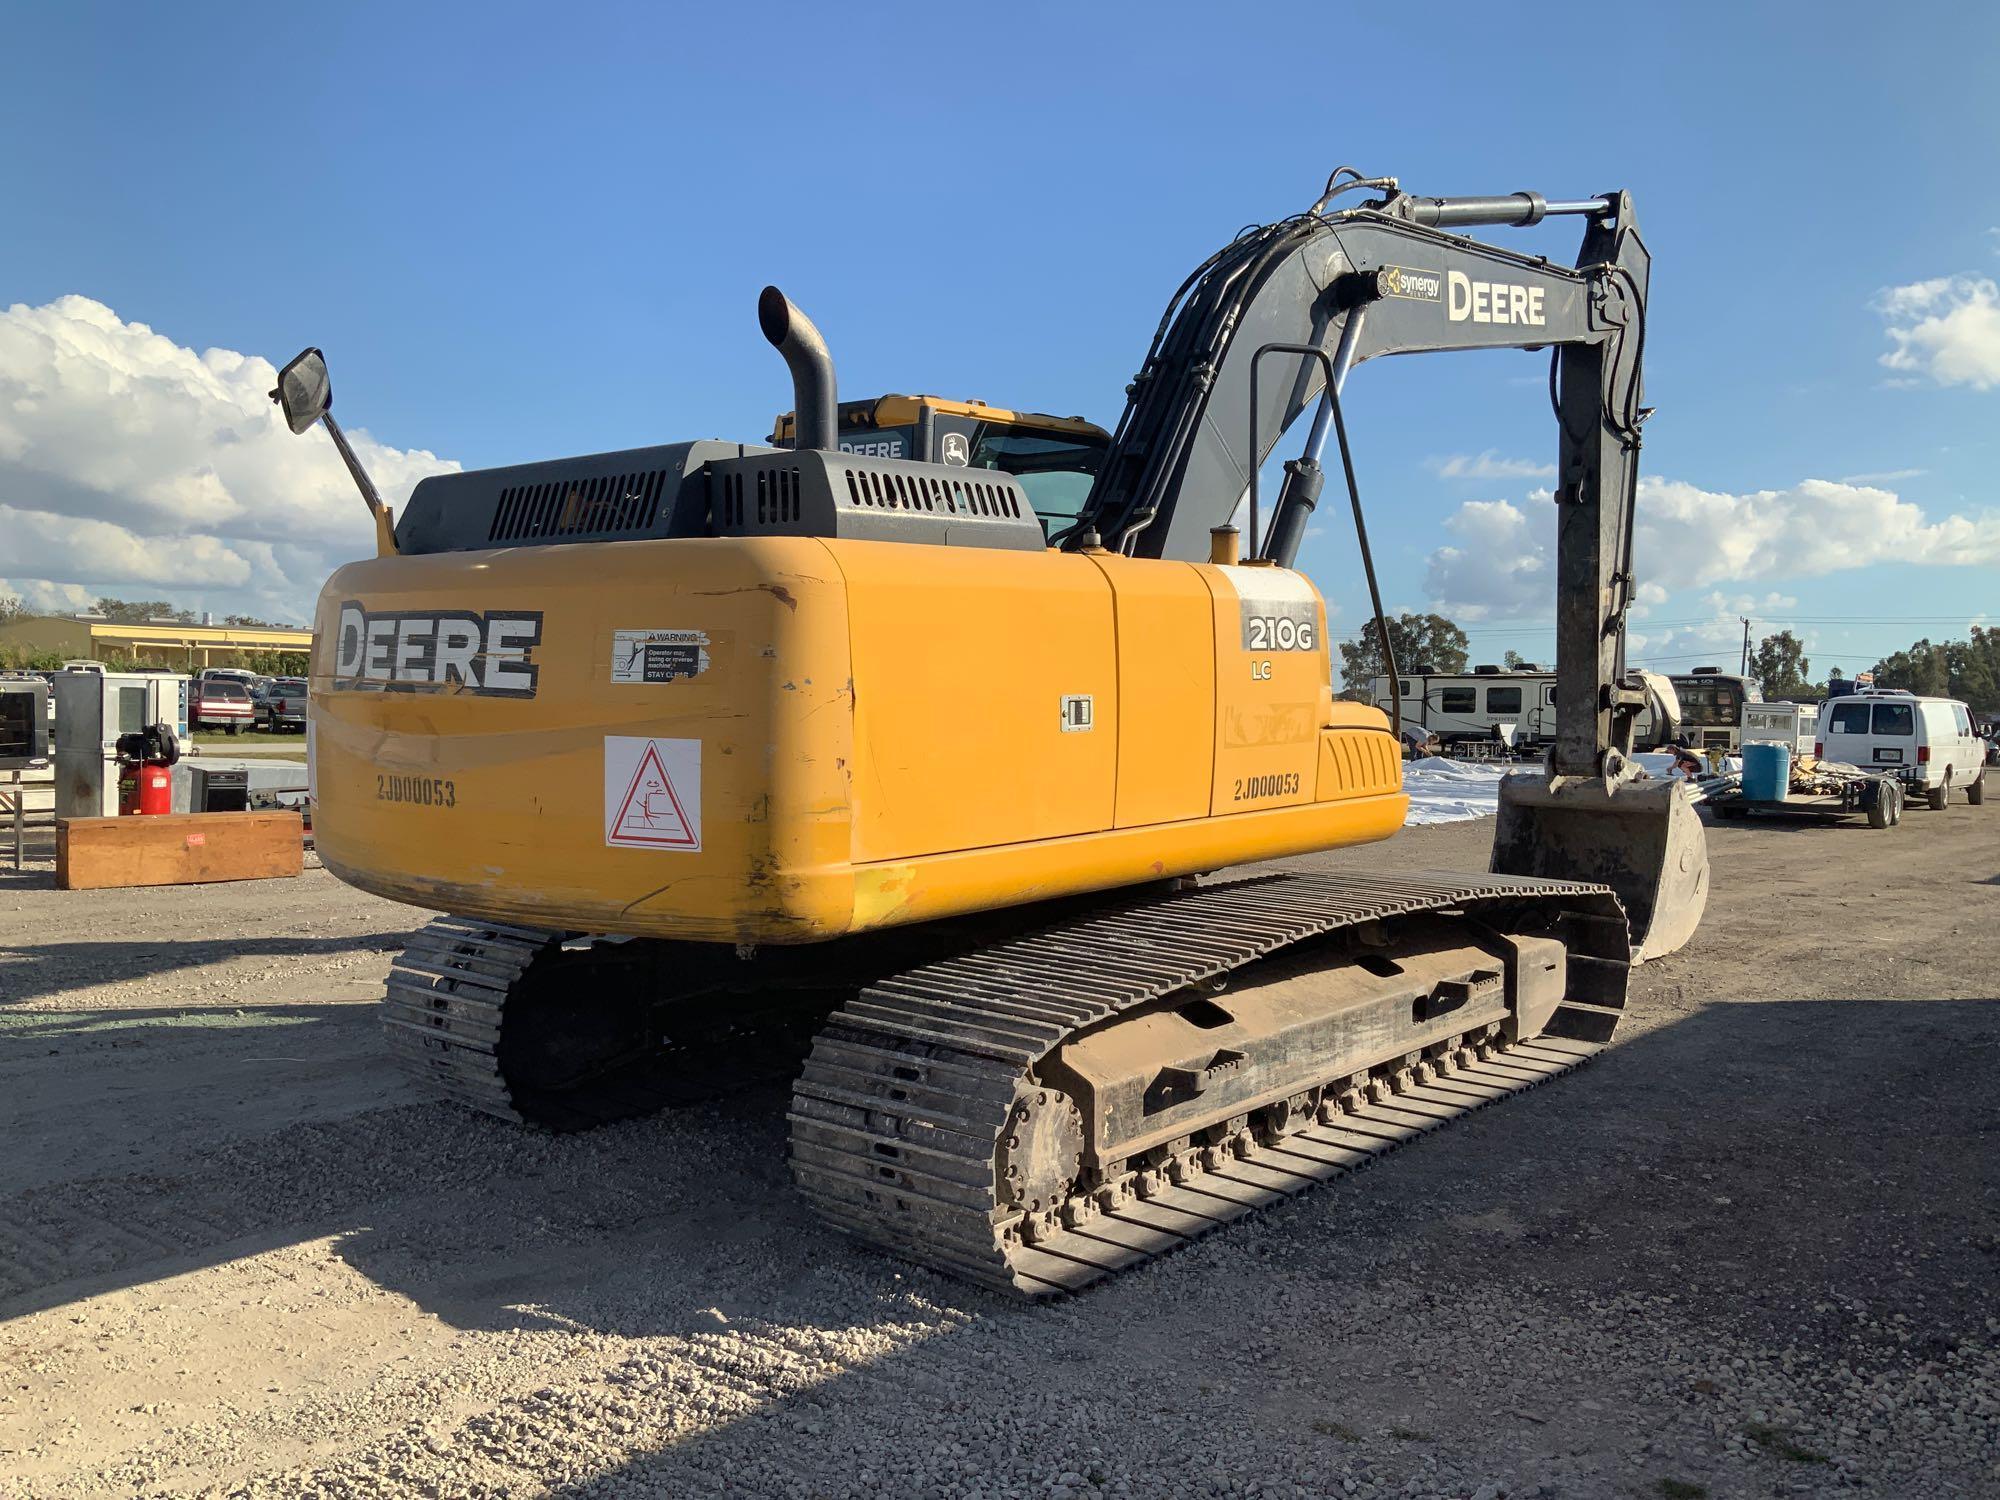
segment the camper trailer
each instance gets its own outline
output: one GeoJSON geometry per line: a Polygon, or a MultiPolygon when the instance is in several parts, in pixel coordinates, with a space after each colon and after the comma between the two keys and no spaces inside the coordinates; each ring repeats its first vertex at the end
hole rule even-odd
{"type": "MultiPolygon", "coordinates": [[[[1434,733],[1447,754],[1474,744],[1524,747],[1547,743],[1555,733],[1555,673],[1535,667],[1508,668],[1481,665],[1462,673],[1435,673],[1423,669],[1400,675],[1403,729],[1419,734],[1434,733]]],[[[1392,709],[1389,678],[1381,675],[1370,682],[1371,701],[1386,713],[1392,709]]]]}

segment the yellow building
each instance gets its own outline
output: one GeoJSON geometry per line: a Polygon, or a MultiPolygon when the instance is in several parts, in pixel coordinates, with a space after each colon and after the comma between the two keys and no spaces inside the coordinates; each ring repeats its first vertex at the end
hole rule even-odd
{"type": "Polygon", "coordinates": [[[33,656],[56,654],[66,660],[124,661],[195,673],[208,666],[249,666],[252,658],[267,658],[274,653],[308,653],[312,634],[306,629],[199,625],[168,621],[125,623],[100,619],[57,616],[22,618],[0,625],[0,665],[18,664],[33,656]]]}

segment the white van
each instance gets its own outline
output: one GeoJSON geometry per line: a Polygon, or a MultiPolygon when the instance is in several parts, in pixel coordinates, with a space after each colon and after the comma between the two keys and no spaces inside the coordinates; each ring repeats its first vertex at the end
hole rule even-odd
{"type": "Polygon", "coordinates": [[[1924,796],[1933,810],[1943,810],[1952,790],[1963,790],[1972,805],[1983,803],[1984,745],[1975,735],[1967,705],[1954,699],[1916,696],[1903,691],[1878,690],[1829,700],[1821,708],[1816,753],[1826,759],[1897,775],[1910,797],[1924,796]]]}

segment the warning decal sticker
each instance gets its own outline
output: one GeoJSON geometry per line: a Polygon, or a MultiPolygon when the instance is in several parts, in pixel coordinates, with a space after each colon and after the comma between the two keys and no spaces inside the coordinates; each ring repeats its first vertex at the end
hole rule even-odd
{"type": "Polygon", "coordinates": [[[613,683],[665,683],[695,677],[707,669],[711,662],[707,649],[709,638],[704,631],[689,629],[615,630],[610,679],[613,683]]]}
{"type": "Polygon", "coordinates": [[[606,841],[609,846],[666,849],[698,852],[701,847],[700,775],[701,741],[607,736],[604,741],[606,841]]]}

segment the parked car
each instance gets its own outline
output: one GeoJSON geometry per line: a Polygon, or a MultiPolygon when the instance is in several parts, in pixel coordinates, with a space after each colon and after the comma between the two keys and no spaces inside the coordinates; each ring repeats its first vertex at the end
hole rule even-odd
{"type": "Polygon", "coordinates": [[[196,694],[191,714],[191,727],[195,729],[222,728],[232,736],[254,723],[254,710],[247,688],[239,681],[205,675],[196,686],[196,694]]]}
{"type": "Polygon", "coordinates": [[[307,698],[307,681],[302,678],[273,678],[267,680],[257,701],[259,724],[268,732],[304,732],[307,698]]]}
{"type": "Polygon", "coordinates": [[[1903,691],[1879,690],[1830,700],[1822,707],[1816,751],[1822,758],[1896,776],[1910,798],[1923,797],[1932,810],[1943,810],[1951,791],[1962,790],[1973,806],[1984,801],[1985,746],[1976,735],[1965,703],[1941,697],[1919,697],[1903,691]]]}

